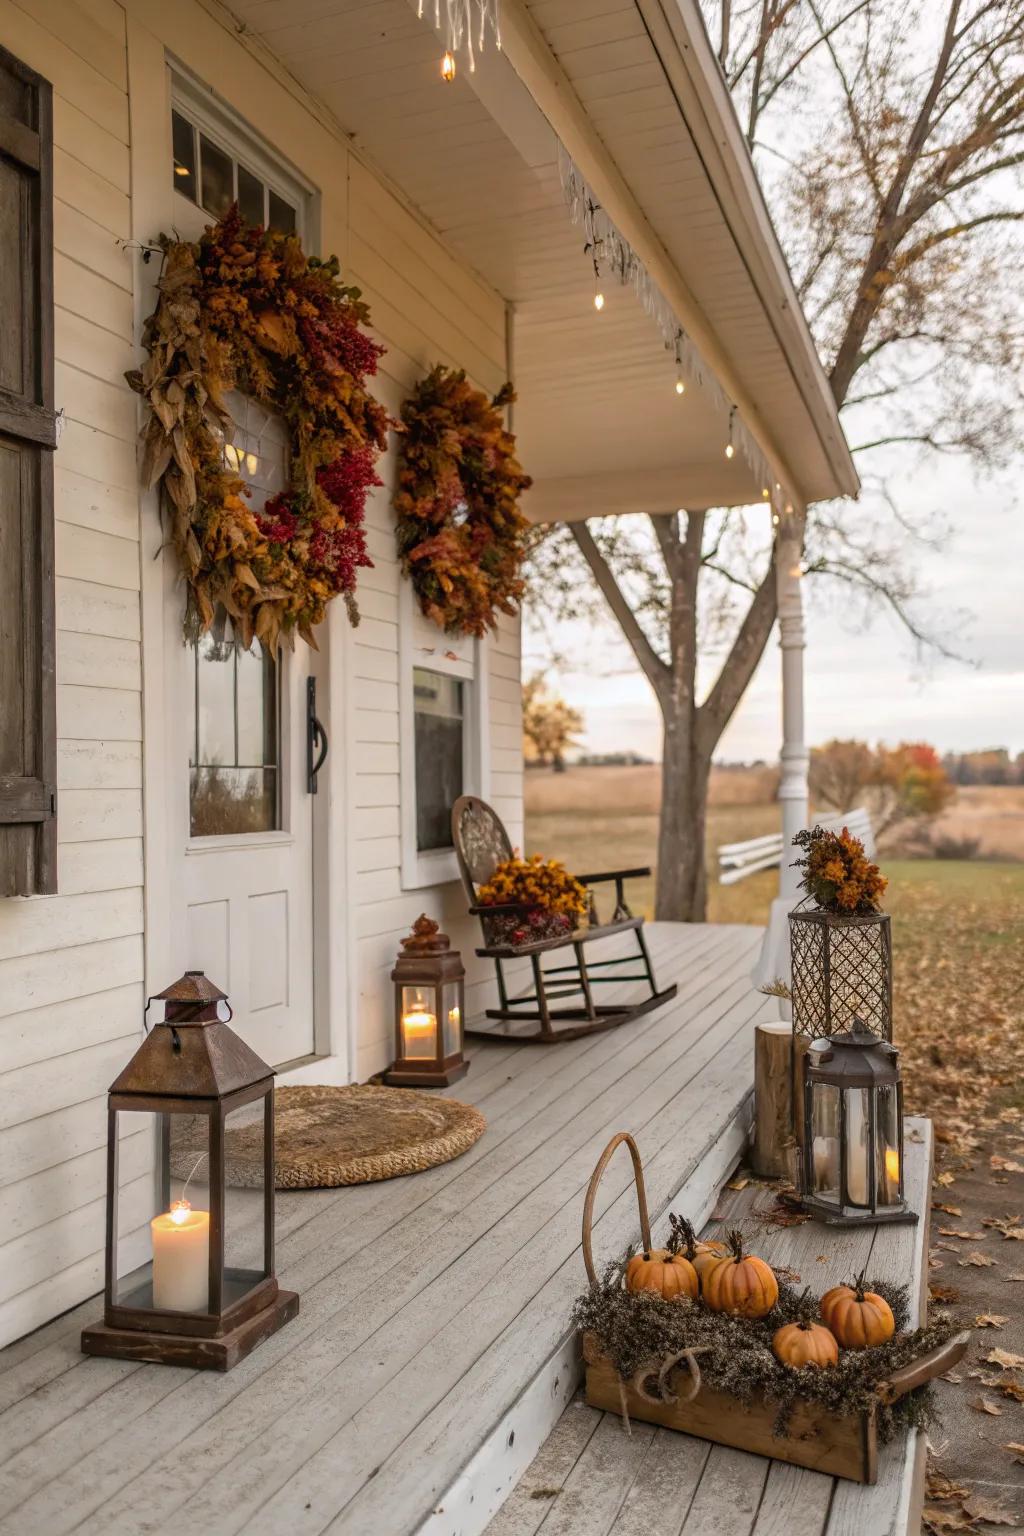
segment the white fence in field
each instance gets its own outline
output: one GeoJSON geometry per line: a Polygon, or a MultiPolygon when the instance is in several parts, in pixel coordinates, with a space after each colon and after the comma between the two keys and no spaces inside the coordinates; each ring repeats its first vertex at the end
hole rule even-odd
{"type": "MultiPolygon", "coordinates": [[[[783,857],[783,838],[780,832],[740,842],[724,845],[719,850],[719,882],[724,885],[733,884],[758,871],[779,866],[783,857]]],[[[845,827],[863,842],[867,854],[873,858],[875,851],[875,839],[869,813],[864,807],[858,807],[845,813],[818,817],[815,823],[836,832],[845,827]]]]}

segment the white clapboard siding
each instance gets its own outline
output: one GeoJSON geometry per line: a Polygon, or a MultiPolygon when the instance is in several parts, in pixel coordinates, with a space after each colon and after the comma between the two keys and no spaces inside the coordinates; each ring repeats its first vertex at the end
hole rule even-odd
{"type": "MultiPolygon", "coordinates": [[[[124,10],[113,0],[1,0],[0,42],[54,85],[55,397],[65,416],[55,459],[59,895],[0,903],[0,1061],[4,1089],[0,1114],[0,1342],[27,1330],[94,1291],[101,1268],[105,1091],[141,1035],[143,911],[139,506],[136,463],[137,404],[122,375],[134,363],[133,257],[117,243],[129,236],[131,173],[124,10]]],[[[149,1186],[151,1146],[137,1137],[122,1165],[122,1181],[140,1190],[149,1186]]]]}
{"type": "MultiPolygon", "coordinates": [[[[58,704],[59,896],[0,908],[0,1067],[17,1079],[0,1137],[4,1211],[15,1213],[0,1245],[0,1271],[12,1274],[0,1305],[0,1344],[94,1291],[102,1270],[95,1217],[101,1192],[102,1093],[138,1036],[143,998],[143,753],[140,504],[137,471],[138,410],[123,374],[138,364],[140,254],[124,245],[132,231],[132,193],[150,162],[132,162],[126,10],[115,0],[0,0],[0,43],[54,83],[56,405],[64,412],[55,469],[58,704]]],[[[346,647],[345,725],[333,725],[350,764],[348,920],[356,965],[349,991],[358,1017],[355,1073],[368,1077],[390,1057],[391,968],[400,938],[422,910],[443,922],[465,954],[473,1008],[485,1006],[485,970],[472,954],[476,936],[457,885],[404,891],[401,878],[400,635],[404,582],[396,556],[391,498],[397,459],[393,442],[381,465],[382,487],[368,500],[367,543],[374,565],[359,574],[360,623],[346,647]]],[[[267,71],[255,127],[318,186],[324,246],[342,254],[346,279],[361,285],[372,310],[374,332],[387,350],[374,386],[377,396],[395,416],[418,378],[437,361],[466,369],[475,383],[494,392],[507,376],[505,306],[291,89],[267,71]]],[[[504,619],[485,650],[482,789],[496,791],[512,837],[522,839],[522,803],[516,756],[519,726],[518,621],[504,619]]],[[[131,18],[195,68],[212,90],[230,101],[255,67],[246,46],[190,0],[166,12],[141,0],[131,18]]],[[[146,1181],[144,1146],[121,1176],[146,1181]]],[[[132,87],[160,90],[161,79],[133,68],[132,87]]]]}

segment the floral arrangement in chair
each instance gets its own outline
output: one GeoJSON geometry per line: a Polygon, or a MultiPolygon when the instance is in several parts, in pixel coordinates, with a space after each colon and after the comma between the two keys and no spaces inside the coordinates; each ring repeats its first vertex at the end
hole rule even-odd
{"type": "Polygon", "coordinates": [[[477,888],[478,906],[500,909],[485,918],[489,942],[520,947],[534,942],[567,936],[585,924],[589,908],[589,897],[586,887],[573,877],[560,861],[536,855],[526,859],[517,854],[498,864],[489,880],[477,888]]]}
{"type": "Polygon", "coordinates": [[[867,857],[863,844],[844,827],[839,834],[819,826],[797,833],[792,842],[803,851],[803,857],[795,861],[795,867],[802,871],[800,884],[821,910],[845,916],[865,916],[877,912],[888,882],[877,865],[867,857]]]}

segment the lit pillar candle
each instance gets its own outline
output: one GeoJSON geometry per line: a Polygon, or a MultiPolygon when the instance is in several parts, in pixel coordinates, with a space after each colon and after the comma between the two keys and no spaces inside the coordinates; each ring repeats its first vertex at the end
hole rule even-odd
{"type": "Polygon", "coordinates": [[[153,1303],[157,1310],[189,1312],[206,1312],[209,1304],[209,1212],[191,1209],[186,1200],[172,1203],[171,1210],[152,1219],[151,1228],[153,1255],[153,1303]]]}
{"type": "Polygon", "coordinates": [[[402,1027],[404,1054],[407,1059],[422,1059],[435,1057],[436,1051],[437,1020],[435,1014],[425,1009],[413,1009],[402,1014],[402,1027]]]}

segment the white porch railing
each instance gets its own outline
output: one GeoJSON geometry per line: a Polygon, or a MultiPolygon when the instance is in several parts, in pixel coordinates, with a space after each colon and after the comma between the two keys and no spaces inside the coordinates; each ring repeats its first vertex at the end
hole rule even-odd
{"type": "MultiPolygon", "coordinates": [[[[723,845],[719,849],[719,880],[722,885],[730,885],[756,872],[779,866],[784,858],[783,835],[781,831],[744,841],[723,845]]],[[[816,818],[816,823],[830,830],[838,831],[845,827],[862,842],[868,855],[873,858],[875,851],[874,833],[869,813],[864,807],[858,807],[847,812],[816,818]]]]}

